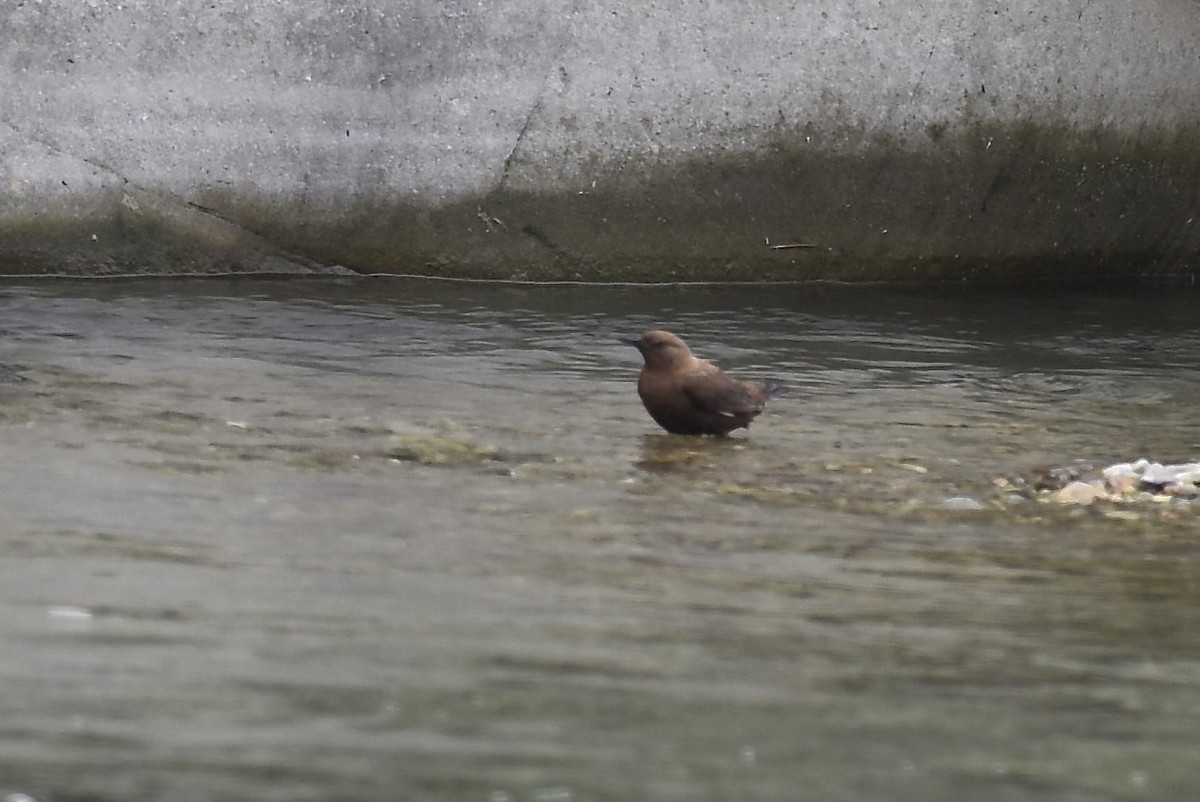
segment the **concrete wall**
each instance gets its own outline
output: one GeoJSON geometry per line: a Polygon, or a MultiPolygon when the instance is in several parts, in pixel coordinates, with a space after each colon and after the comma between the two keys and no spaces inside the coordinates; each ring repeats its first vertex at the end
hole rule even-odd
{"type": "Polygon", "coordinates": [[[987,0],[887,2],[883,0],[648,0],[639,3],[533,0],[346,2],[342,0],[5,0],[0,15],[0,273],[202,272],[216,270],[319,271],[336,265],[359,271],[526,278],[675,280],[1017,278],[1188,275],[1200,262],[1200,7],[1198,0],[987,0]]]}

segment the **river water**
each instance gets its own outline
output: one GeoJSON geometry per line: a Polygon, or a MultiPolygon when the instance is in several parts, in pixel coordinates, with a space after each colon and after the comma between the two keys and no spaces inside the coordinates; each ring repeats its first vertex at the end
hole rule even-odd
{"type": "Polygon", "coordinates": [[[1200,501],[1064,507],[1012,492],[1013,481],[1057,465],[1200,457],[1200,296],[1193,294],[970,296],[820,287],[526,287],[378,279],[367,281],[228,281],[37,283],[0,286],[0,800],[471,800],[497,802],[612,800],[1193,800],[1200,786],[1200,501]],[[659,433],[635,396],[639,355],[616,338],[665,326],[732,372],[791,385],[750,429],[724,441],[659,433]]]}

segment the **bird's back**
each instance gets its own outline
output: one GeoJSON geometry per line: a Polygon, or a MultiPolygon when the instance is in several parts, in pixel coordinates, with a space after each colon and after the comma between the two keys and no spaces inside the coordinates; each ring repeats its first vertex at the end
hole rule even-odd
{"type": "Polygon", "coordinates": [[[776,382],[757,384],[742,381],[725,373],[710,362],[695,357],[685,343],[675,335],[661,330],[650,330],[637,339],[625,341],[639,349],[645,361],[638,382],[639,396],[652,418],[667,431],[677,434],[708,434],[724,436],[734,429],[748,427],[751,421],[761,413],[768,399],[783,392],[784,387],[776,382]]]}
{"type": "Polygon", "coordinates": [[[709,434],[724,435],[735,429],[746,427],[763,409],[767,396],[762,387],[736,379],[708,362],[697,359],[687,370],[665,371],[643,370],[639,379],[638,390],[646,408],[654,420],[667,431],[678,434],[709,434]]]}

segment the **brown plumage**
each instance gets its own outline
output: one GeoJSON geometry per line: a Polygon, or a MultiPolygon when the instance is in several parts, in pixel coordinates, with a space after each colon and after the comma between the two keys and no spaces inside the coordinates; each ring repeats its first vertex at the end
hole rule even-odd
{"type": "Polygon", "coordinates": [[[638,393],[647,411],[660,426],[671,433],[692,435],[711,434],[723,437],[736,428],[748,428],[752,420],[762,412],[767,400],[786,391],[784,386],[775,382],[756,384],[734,378],[707,361],[695,357],[682,339],[666,331],[652,330],[637,338],[622,340],[638,348],[645,361],[638,380],[638,393]]]}

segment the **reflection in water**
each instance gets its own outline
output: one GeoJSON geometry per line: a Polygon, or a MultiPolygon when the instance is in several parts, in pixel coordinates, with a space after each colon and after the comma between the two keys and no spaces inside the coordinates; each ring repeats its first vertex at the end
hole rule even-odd
{"type": "Polygon", "coordinates": [[[1196,720],[1200,720],[1200,512],[1189,502],[1068,509],[1013,496],[994,480],[1076,460],[1194,459],[1199,335],[1192,297],[950,298],[814,288],[541,288],[382,281],[58,284],[12,287],[0,293],[0,418],[5,515],[0,527],[0,794],[50,799],[779,799],[961,800],[1192,798],[1196,720]],[[616,340],[658,325],[683,333],[698,351],[743,375],[776,377],[793,387],[750,431],[725,441],[664,436],[644,414],[634,389],[638,355],[616,340]]]}

